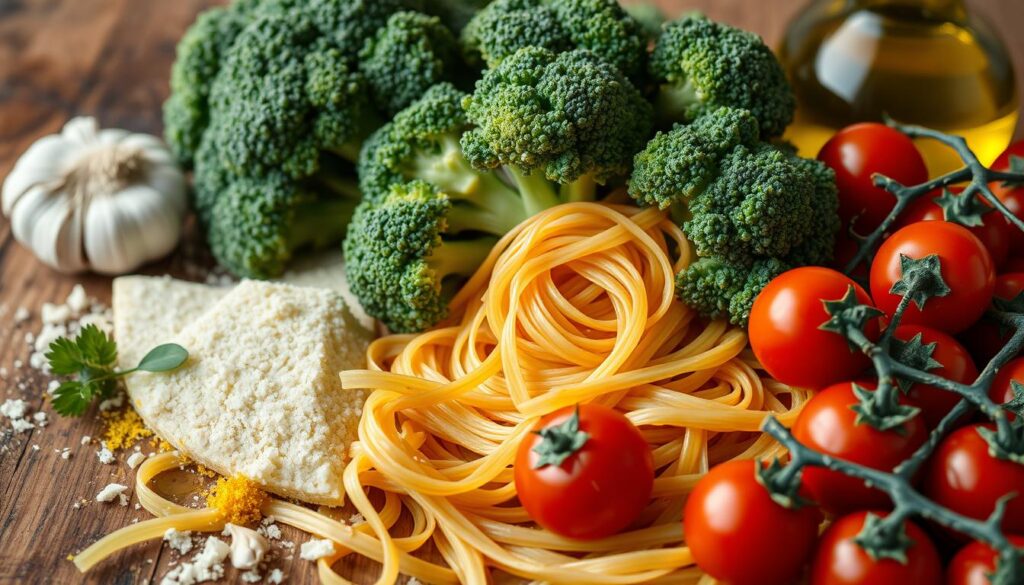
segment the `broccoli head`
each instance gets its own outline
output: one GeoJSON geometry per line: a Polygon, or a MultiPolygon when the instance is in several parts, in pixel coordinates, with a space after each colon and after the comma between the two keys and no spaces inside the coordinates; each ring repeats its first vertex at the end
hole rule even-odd
{"type": "Polygon", "coordinates": [[[837,194],[832,171],[818,161],[799,158],[792,152],[758,140],[756,121],[748,111],[722,107],[696,119],[693,123],[657,135],[636,158],[634,172],[630,182],[630,194],[641,203],[671,208],[700,259],[681,272],[677,281],[679,296],[703,314],[711,317],[728,316],[734,323],[745,324],[755,295],[774,276],[791,267],[829,261],[838,224],[837,194]]]}
{"type": "Polygon", "coordinates": [[[587,49],[612,64],[628,77],[636,79],[643,73],[646,57],[647,38],[641,25],[614,0],[496,0],[478,12],[462,32],[462,43],[468,59],[475,63],[494,67],[523,47],[537,47],[559,52],[575,49],[587,49]]]}
{"type": "Polygon", "coordinates": [[[527,46],[506,59],[497,67],[486,71],[473,93],[462,102],[473,128],[463,134],[461,144],[466,158],[478,169],[492,169],[502,166],[514,177],[522,191],[540,192],[548,188],[551,201],[593,199],[594,185],[629,173],[633,155],[643,147],[652,126],[652,107],[618,70],[589,51],[575,50],[558,54],[546,49],[527,46]],[[543,184],[545,179],[559,185],[560,192],[543,184]]]}
{"type": "Polygon", "coordinates": [[[652,77],[662,85],[656,98],[656,111],[663,122],[689,122],[704,113],[723,106],[748,109],[758,121],[761,137],[765,139],[780,136],[792,120],[795,108],[795,99],[782,68],[775,56],[757,35],[721,24],[699,15],[682,19],[665,26],[651,56],[649,66],[652,77]]]}
{"type": "Polygon", "coordinates": [[[358,208],[344,243],[345,265],[350,287],[368,313],[381,319],[393,332],[419,331],[431,327],[446,317],[448,301],[461,284],[477,269],[491,251],[499,235],[509,228],[507,219],[495,217],[465,201],[454,201],[424,181],[413,181],[409,183],[392,185],[387,195],[379,202],[364,202],[358,208]]]}
{"type": "Polygon", "coordinates": [[[426,90],[442,80],[453,79],[459,68],[459,51],[457,41],[449,29],[443,25],[438,17],[410,11],[402,11],[394,14],[389,18],[385,27],[367,41],[360,54],[360,69],[366,77],[372,101],[383,111],[389,115],[393,115],[423,95],[426,90]]]}
{"type": "Polygon", "coordinates": [[[320,151],[327,150],[354,160],[367,124],[373,124],[362,75],[352,69],[343,54],[328,38],[321,35],[312,20],[294,11],[286,14],[272,13],[259,16],[245,28],[223,60],[222,68],[211,89],[211,124],[205,139],[212,141],[222,163],[238,175],[261,175],[280,171],[293,178],[301,178],[316,173],[320,151]]]}

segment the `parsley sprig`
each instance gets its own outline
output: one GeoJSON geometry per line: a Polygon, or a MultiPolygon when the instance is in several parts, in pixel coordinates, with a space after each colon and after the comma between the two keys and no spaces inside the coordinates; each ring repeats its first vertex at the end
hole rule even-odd
{"type": "Polygon", "coordinates": [[[63,336],[52,342],[46,355],[51,371],[58,376],[69,376],[74,378],[65,381],[54,391],[52,402],[55,410],[61,415],[78,416],[84,413],[94,400],[110,398],[117,387],[117,379],[137,371],[162,372],[173,370],[181,366],[188,358],[188,351],[179,345],[171,343],[158,346],[145,355],[136,367],[126,370],[115,370],[118,352],[116,343],[103,331],[93,324],[84,326],[73,340],[63,336]]]}

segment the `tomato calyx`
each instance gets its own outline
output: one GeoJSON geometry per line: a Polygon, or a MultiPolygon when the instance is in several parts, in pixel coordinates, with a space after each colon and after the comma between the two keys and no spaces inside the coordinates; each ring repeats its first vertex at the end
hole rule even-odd
{"type": "Polygon", "coordinates": [[[880,431],[892,431],[901,435],[906,433],[905,424],[920,413],[920,407],[899,403],[898,393],[893,391],[885,392],[881,383],[877,390],[870,390],[854,383],[851,388],[858,399],[858,403],[849,407],[857,414],[854,424],[866,424],[880,431]]]}
{"type": "Polygon", "coordinates": [[[590,438],[589,434],[580,429],[579,406],[577,406],[573,414],[562,423],[544,428],[533,433],[543,438],[532,450],[540,456],[532,467],[538,469],[547,465],[559,466],[568,458],[580,450],[590,438]]]}
{"type": "Polygon", "coordinates": [[[984,215],[997,211],[983,202],[977,197],[955,193],[949,189],[943,189],[941,195],[932,201],[942,209],[944,221],[956,223],[965,227],[980,227],[984,225],[984,215]]]}
{"type": "Polygon", "coordinates": [[[901,520],[894,522],[887,518],[896,518],[895,516],[884,518],[873,513],[868,513],[865,517],[863,528],[853,540],[874,560],[891,559],[905,565],[909,562],[907,552],[915,543],[907,533],[905,522],[901,520]]]}
{"type": "MultiPolygon", "coordinates": [[[[1024,423],[1019,416],[1012,420],[999,421],[995,429],[980,426],[977,431],[989,446],[989,453],[992,457],[1024,465],[1024,423]]],[[[1021,399],[1021,395],[1017,387],[1014,401],[1021,399]]]]}
{"type": "Polygon", "coordinates": [[[907,298],[916,305],[919,310],[923,310],[927,301],[933,297],[942,297],[950,294],[951,289],[945,281],[942,274],[940,257],[936,254],[931,254],[920,259],[916,259],[900,254],[901,278],[894,283],[889,292],[907,298]]]}
{"type": "MultiPolygon", "coordinates": [[[[1024,157],[1013,155],[1009,155],[1009,163],[1007,172],[1020,174],[1024,174],[1024,157]]],[[[1017,181],[1013,180],[1005,180],[1002,184],[1003,187],[1008,188],[1014,188],[1024,186],[1024,180],[1017,181]]]]}
{"type": "MultiPolygon", "coordinates": [[[[894,337],[891,341],[892,346],[891,357],[898,362],[908,367],[922,371],[929,371],[942,368],[942,363],[934,359],[933,355],[939,343],[935,342],[923,344],[923,334],[919,332],[907,341],[894,337]]],[[[897,378],[897,383],[901,391],[905,394],[911,390],[914,382],[901,378],[897,378]]]]}
{"type": "Polygon", "coordinates": [[[767,465],[756,465],[755,470],[755,477],[758,483],[764,487],[773,501],[783,507],[788,509],[797,510],[813,503],[799,494],[802,485],[801,476],[801,470],[787,469],[777,457],[767,465]]]}
{"type": "Polygon", "coordinates": [[[836,300],[822,300],[826,312],[830,318],[820,325],[818,329],[839,334],[845,337],[852,351],[860,351],[860,344],[855,341],[850,334],[851,331],[863,332],[866,325],[869,321],[883,315],[878,309],[860,303],[857,297],[856,289],[851,284],[848,288],[843,298],[836,300]]]}
{"type": "Polygon", "coordinates": [[[1012,391],[1012,398],[1001,405],[1004,409],[1019,417],[1024,415],[1024,384],[1013,379],[1010,383],[1012,391]]]}

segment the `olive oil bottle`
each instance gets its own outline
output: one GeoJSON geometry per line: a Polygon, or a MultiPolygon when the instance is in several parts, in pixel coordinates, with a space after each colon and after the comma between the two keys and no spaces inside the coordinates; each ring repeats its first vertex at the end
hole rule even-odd
{"type": "MultiPolygon", "coordinates": [[[[969,14],[963,0],[816,0],[790,24],[779,52],[794,87],[799,103],[796,119],[787,136],[805,156],[814,156],[836,129],[860,121],[879,121],[886,115],[905,123],[918,124],[965,137],[982,162],[989,165],[1010,142],[1018,119],[1018,102],[1012,65],[1002,43],[985,23],[969,14]]],[[[929,141],[918,142],[933,176],[961,166],[956,155],[929,141]]]]}

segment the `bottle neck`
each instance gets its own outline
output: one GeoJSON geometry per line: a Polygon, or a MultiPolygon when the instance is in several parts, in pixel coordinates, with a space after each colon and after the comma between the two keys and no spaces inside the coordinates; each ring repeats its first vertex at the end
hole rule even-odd
{"type": "Polygon", "coordinates": [[[885,10],[900,9],[917,11],[925,14],[932,19],[956,21],[966,19],[967,11],[964,0],[846,0],[855,9],[885,10]]]}

